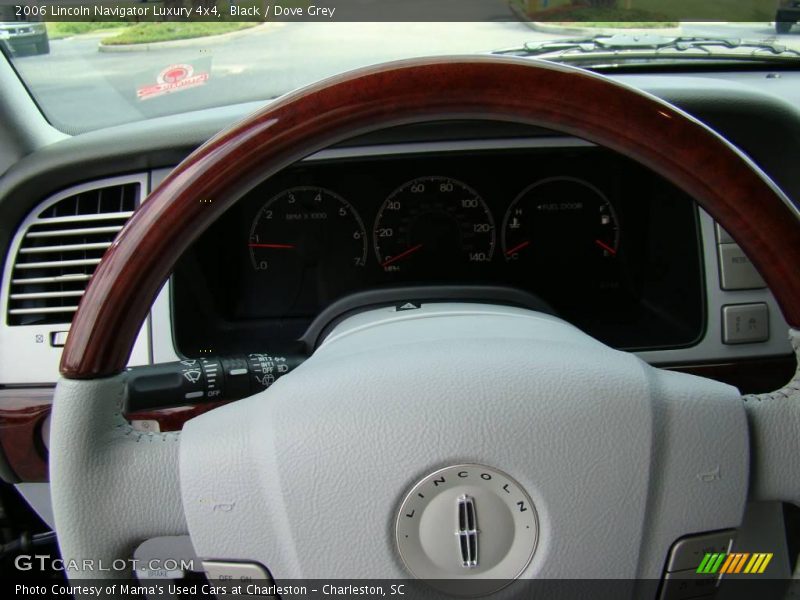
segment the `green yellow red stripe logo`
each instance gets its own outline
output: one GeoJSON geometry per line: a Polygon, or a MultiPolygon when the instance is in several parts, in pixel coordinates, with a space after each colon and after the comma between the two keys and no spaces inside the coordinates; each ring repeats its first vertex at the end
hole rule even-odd
{"type": "Polygon", "coordinates": [[[706,553],[696,572],[703,574],[763,574],[773,557],[773,553],[706,553]]]}

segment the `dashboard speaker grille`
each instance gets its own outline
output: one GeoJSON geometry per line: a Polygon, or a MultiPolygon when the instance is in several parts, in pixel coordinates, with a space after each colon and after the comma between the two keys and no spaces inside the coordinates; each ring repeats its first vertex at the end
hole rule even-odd
{"type": "Polygon", "coordinates": [[[28,225],[16,254],[11,275],[7,318],[9,325],[65,324],[70,323],[89,280],[101,258],[138,204],[142,190],[140,183],[126,183],[83,191],[59,200],[41,211],[28,225]]]}

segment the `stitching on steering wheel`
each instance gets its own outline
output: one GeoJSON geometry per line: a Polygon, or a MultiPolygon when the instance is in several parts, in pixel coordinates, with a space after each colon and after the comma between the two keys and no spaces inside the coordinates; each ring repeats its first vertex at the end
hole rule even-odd
{"type": "Polygon", "coordinates": [[[796,401],[797,394],[800,393],[800,330],[791,329],[789,336],[792,346],[798,358],[798,366],[792,379],[786,385],[779,389],[772,392],[760,394],[751,394],[743,395],[744,402],[753,401],[762,402],[768,400],[782,399],[796,401]]]}

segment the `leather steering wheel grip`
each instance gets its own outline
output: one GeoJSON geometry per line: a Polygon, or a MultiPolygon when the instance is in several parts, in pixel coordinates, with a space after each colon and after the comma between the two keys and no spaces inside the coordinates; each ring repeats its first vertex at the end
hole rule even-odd
{"type": "Polygon", "coordinates": [[[146,539],[164,535],[185,535],[188,531],[183,511],[178,478],[179,433],[144,433],[135,431],[122,415],[122,403],[126,389],[125,373],[115,377],[92,381],[60,380],[56,389],[52,417],[49,462],[51,473],[51,496],[61,552],[64,560],[77,561],[78,569],[68,568],[69,578],[114,579],[131,579],[131,570],[98,570],[100,564],[107,569],[118,559],[131,557],[136,546],[146,539]],[[89,560],[95,568],[83,568],[83,560],[89,560]]]}
{"type": "Polygon", "coordinates": [[[792,380],[782,388],[771,393],[743,396],[750,430],[751,468],[750,495],[752,499],[785,501],[800,506],[800,476],[797,471],[800,454],[800,330],[791,330],[790,339],[798,360],[798,368],[792,380]]]}
{"type": "Polygon", "coordinates": [[[397,125],[445,119],[490,119],[531,124],[580,137],[615,150],[650,168],[686,191],[735,237],[767,281],[791,327],[800,327],[800,221],[797,210],[764,173],[726,140],[686,113],[652,96],[587,71],[542,61],[503,57],[454,57],[406,60],[347,73],[288,94],[205,144],[182,162],[135,213],[100,263],[79,305],[61,361],[61,373],[65,378],[88,379],[111,376],[124,370],[137,333],[153,301],[177,260],[194,240],[244,193],[271,175],[318,150],[359,134],[397,125]]]}

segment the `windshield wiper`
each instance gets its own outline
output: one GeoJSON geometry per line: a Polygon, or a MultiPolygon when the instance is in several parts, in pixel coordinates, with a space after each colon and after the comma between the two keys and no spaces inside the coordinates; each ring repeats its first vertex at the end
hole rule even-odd
{"type": "Polygon", "coordinates": [[[523,56],[535,56],[557,61],[592,62],[599,58],[630,59],[657,59],[700,58],[746,60],[797,60],[800,56],[800,52],[782,45],[768,41],[748,41],[739,39],[698,37],[669,37],[650,35],[615,34],[527,43],[520,47],[496,51],[492,54],[501,54],[523,56]]]}

